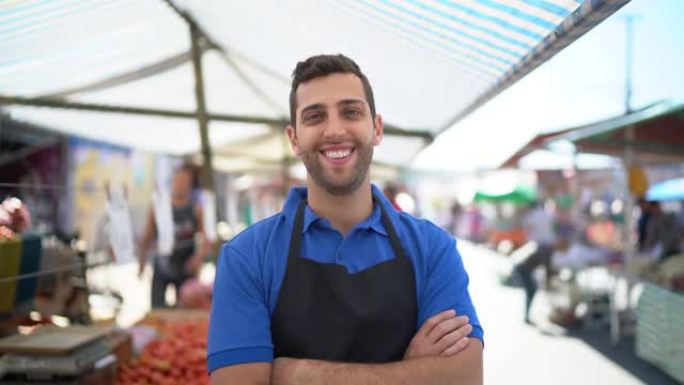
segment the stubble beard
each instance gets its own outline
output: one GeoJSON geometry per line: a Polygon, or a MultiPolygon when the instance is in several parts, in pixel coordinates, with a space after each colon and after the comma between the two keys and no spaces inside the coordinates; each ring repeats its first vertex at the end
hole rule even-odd
{"type": "Polygon", "coordinates": [[[321,161],[319,151],[316,147],[301,154],[301,158],[309,174],[315,183],[321,187],[330,194],[336,196],[342,196],[350,194],[359,188],[363,183],[367,175],[373,156],[374,146],[371,139],[368,143],[357,142],[355,149],[357,159],[354,165],[350,176],[344,181],[340,182],[336,182],[334,176],[326,174],[327,172],[321,161]]]}

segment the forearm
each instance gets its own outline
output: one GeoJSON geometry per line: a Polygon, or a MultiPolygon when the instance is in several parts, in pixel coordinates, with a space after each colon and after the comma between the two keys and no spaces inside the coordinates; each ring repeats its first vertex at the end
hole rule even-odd
{"type": "Polygon", "coordinates": [[[196,258],[203,260],[212,250],[213,244],[208,238],[205,230],[204,223],[204,215],[202,209],[198,207],[195,207],[195,214],[197,218],[198,222],[198,230],[200,238],[199,246],[195,254],[196,258]]]}
{"type": "Polygon", "coordinates": [[[142,265],[145,263],[147,254],[155,239],[155,225],[153,212],[151,209],[148,213],[147,219],[143,235],[138,246],[137,255],[138,253],[139,264],[142,265]]]}
{"type": "Polygon", "coordinates": [[[355,384],[359,385],[364,384],[392,384],[397,385],[428,384],[465,384],[466,377],[464,372],[458,370],[448,363],[449,358],[437,357],[425,357],[411,360],[379,365],[365,364],[336,364],[322,363],[319,380],[324,381],[328,379],[328,385],[355,384]]]}
{"type": "Polygon", "coordinates": [[[195,254],[196,258],[203,260],[211,251],[212,247],[212,242],[211,242],[204,236],[203,236],[198,249],[195,254]]]}
{"type": "Polygon", "coordinates": [[[144,237],[139,244],[137,252],[138,260],[140,264],[144,264],[145,263],[147,254],[153,242],[153,239],[149,239],[146,237],[144,237]]]}
{"type": "Polygon", "coordinates": [[[274,381],[272,385],[287,385],[291,384],[308,385],[385,385],[406,385],[423,384],[427,385],[464,384],[476,384],[476,377],[467,371],[461,370],[451,363],[452,359],[443,357],[427,357],[385,364],[367,364],[337,363],[322,361],[308,361],[304,364],[309,372],[297,378],[305,381],[274,381]]]}
{"type": "Polygon", "coordinates": [[[469,349],[450,357],[424,357],[384,364],[369,364],[339,363],[310,360],[298,360],[291,368],[280,373],[275,372],[272,385],[403,385],[423,384],[428,385],[470,384],[477,385],[482,384],[482,374],[481,343],[470,343],[477,346],[469,349]]]}

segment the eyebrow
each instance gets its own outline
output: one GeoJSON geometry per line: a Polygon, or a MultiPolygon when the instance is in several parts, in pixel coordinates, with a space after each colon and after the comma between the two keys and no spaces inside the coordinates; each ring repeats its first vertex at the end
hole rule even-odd
{"type": "Polygon", "coordinates": [[[316,104],[309,105],[303,108],[302,109],[300,112],[300,116],[302,116],[307,112],[313,110],[325,109],[325,105],[322,103],[314,103],[316,104]]]}
{"type": "MultiPolygon", "coordinates": [[[[325,104],[321,103],[316,103],[307,106],[303,108],[300,112],[300,116],[309,111],[314,110],[325,109],[325,104]]],[[[358,104],[364,104],[364,100],[354,99],[345,99],[340,101],[336,104],[339,106],[344,106],[358,104]]]]}
{"type": "Polygon", "coordinates": [[[337,103],[338,106],[342,106],[356,104],[364,104],[364,101],[356,99],[345,99],[337,103]]]}

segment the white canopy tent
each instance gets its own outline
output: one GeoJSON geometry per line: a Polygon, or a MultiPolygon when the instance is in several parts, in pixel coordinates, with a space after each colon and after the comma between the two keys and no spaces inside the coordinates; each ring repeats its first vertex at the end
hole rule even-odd
{"type": "Polygon", "coordinates": [[[276,1],[229,2],[174,0],[94,0],[88,1],[0,0],[0,107],[3,114],[72,135],[77,135],[158,153],[179,154],[199,153],[202,145],[195,118],[197,107],[189,25],[196,25],[201,38],[194,41],[202,56],[203,84],[209,123],[208,142],[216,157],[215,167],[233,172],[292,163],[292,155],[282,136],[288,117],[289,74],[296,62],[314,54],[340,52],[355,59],[368,75],[375,92],[377,108],[390,125],[384,143],[377,149],[375,161],[393,167],[405,167],[433,138],[528,73],[625,4],[630,0],[410,0],[276,1]]]}

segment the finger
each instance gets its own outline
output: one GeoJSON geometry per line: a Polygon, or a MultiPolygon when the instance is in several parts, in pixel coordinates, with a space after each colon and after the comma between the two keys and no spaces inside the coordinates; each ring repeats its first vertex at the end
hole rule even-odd
{"type": "Polygon", "coordinates": [[[458,328],[452,332],[448,334],[443,337],[436,343],[436,347],[439,352],[443,352],[457,342],[464,338],[469,336],[473,329],[473,328],[469,323],[458,328]]]}
{"type": "Polygon", "coordinates": [[[455,317],[456,313],[454,310],[450,309],[437,314],[428,319],[421,327],[417,334],[419,336],[427,337],[430,333],[434,327],[441,323],[443,321],[455,317]]]}
{"type": "Polygon", "coordinates": [[[467,324],[470,320],[465,316],[460,316],[443,321],[439,324],[433,328],[429,335],[428,334],[427,340],[435,343],[450,333],[467,324]]]}
{"type": "Polygon", "coordinates": [[[442,356],[451,356],[461,351],[466,348],[469,344],[470,340],[468,337],[464,337],[453,345],[444,351],[441,355],[442,356]]]}
{"type": "Polygon", "coordinates": [[[469,321],[467,316],[461,316],[459,317],[454,317],[443,321],[436,325],[427,336],[427,340],[434,342],[438,341],[446,335],[452,332],[465,324],[469,321]]]}

